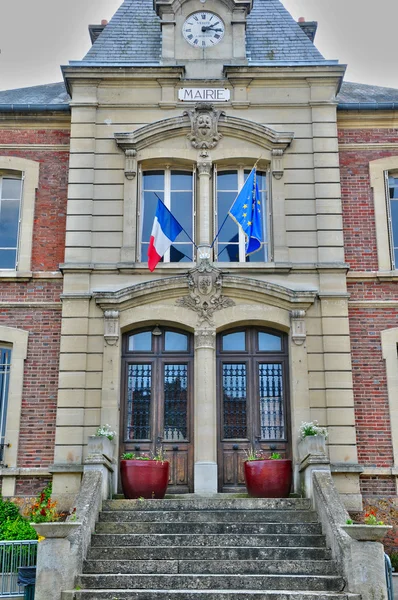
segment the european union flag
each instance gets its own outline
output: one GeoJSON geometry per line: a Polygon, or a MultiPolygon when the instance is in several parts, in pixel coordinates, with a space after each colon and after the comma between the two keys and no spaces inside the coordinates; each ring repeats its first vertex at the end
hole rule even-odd
{"type": "Polygon", "coordinates": [[[242,229],[246,238],[246,245],[245,254],[248,255],[257,251],[261,248],[263,227],[262,226],[262,216],[261,203],[256,174],[256,170],[254,167],[246,180],[243,186],[229,212],[229,214],[242,229]]]}

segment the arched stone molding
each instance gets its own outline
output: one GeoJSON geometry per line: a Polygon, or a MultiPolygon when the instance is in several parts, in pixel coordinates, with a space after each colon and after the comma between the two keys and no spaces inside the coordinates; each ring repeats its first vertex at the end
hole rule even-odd
{"type": "Polygon", "coordinates": [[[14,471],[14,475],[8,477],[4,477],[7,473],[7,469],[4,469],[3,476],[2,495],[6,497],[15,495],[15,470],[17,463],[20,424],[24,373],[24,362],[27,356],[28,342],[29,333],[23,330],[10,327],[0,326],[0,346],[2,343],[11,346],[12,351],[11,360],[11,367],[8,396],[8,405],[6,427],[6,443],[11,445],[5,449],[4,461],[8,468],[11,475],[14,471]]]}
{"type": "Polygon", "coordinates": [[[394,467],[398,467],[398,404],[397,400],[398,396],[398,327],[388,329],[381,332],[381,337],[382,353],[386,368],[387,384],[392,442],[393,446],[394,467]]]}
{"type": "MultiPolygon", "coordinates": [[[[294,132],[278,132],[271,128],[252,121],[228,115],[222,114],[218,121],[218,131],[225,137],[229,137],[246,141],[250,140],[261,148],[270,152],[274,149],[279,149],[284,152],[294,138],[294,132]]],[[[177,136],[189,136],[191,132],[191,121],[187,113],[183,115],[160,120],[141,127],[131,133],[121,133],[115,134],[115,139],[118,146],[124,150],[134,150],[138,152],[158,142],[164,142],[177,136]]]]}
{"type": "Polygon", "coordinates": [[[20,272],[30,271],[31,267],[32,243],[36,192],[39,182],[39,163],[28,159],[11,156],[0,156],[0,171],[16,172],[21,176],[23,181],[22,190],[20,220],[20,226],[17,270],[20,272]]]}

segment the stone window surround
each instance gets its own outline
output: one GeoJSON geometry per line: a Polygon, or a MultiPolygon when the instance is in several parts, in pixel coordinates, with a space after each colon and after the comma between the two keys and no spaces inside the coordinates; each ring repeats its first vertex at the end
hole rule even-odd
{"type": "Polygon", "coordinates": [[[382,355],[385,362],[387,381],[387,386],[392,439],[393,451],[394,465],[398,465],[398,404],[397,400],[398,394],[398,327],[385,330],[381,332],[381,337],[382,355]]]}
{"type": "Polygon", "coordinates": [[[390,173],[398,171],[398,156],[391,156],[369,162],[370,180],[371,186],[373,190],[375,217],[376,235],[379,271],[392,271],[390,248],[389,241],[390,237],[387,212],[387,204],[388,198],[386,198],[385,178],[384,174],[386,171],[390,173]]]}
{"type": "MultiPolygon", "coordinates": [[[[11,470],[17,467],[20,421],[23,389],[24,367],[24,362],[27,356],[28,342],[29,332],[12,327],[0,326],[0,342],[11,346],[12,351],[11,358],[11,368],[9,384],[8,405],[5,442],[11,446],[5,448],[4,453],[4,462],[11,470]]],[[[13,496],[15,491],[15,477],[8,477],[3,479],[2,490],[3,496],[13,496]]]]}
{"type": "Polygon", "coordinates": [[[22,175],[23,182],[22,195],[20,218],[20,225],[18,259],[17,269],[8,269],[0,270],[0,276],[11,276],[16,274],[16,271],[25,273],[31,271],[32,242],[36,191],[39,181],[39,163],[28,159],[10,156],[0,156],[0,171],[18,173],[22,175]]]}

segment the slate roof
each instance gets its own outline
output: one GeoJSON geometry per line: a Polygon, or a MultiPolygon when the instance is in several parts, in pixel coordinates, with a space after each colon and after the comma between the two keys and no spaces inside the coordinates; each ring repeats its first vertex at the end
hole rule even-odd
{"type": "Polygon", "coordinates": [[[343,82],[340,92],[337,97],[339,104],[359,104],[363,109],[368,105],[378,106],[380,107],[385,104],[398,103],[398,89],[386,87],[382,87],[350,82],[343,82]]]}
{"type": "MultiPolygon", "coordinates": [[[[86,64],[106,65],[111,63],[119,65],[126,64],[160,63],[161,37],[160,20],[153,9],[153,0],[125,0],[121,6],[94,43],[82,62],[86,64]]],[[[303,62],[324,62],[323,57],[279,0],[254,0],[253,8],[247,19],[247,56],[252,63],[303,62]]]]}
{"type": "Polygon", "coordinates": [[[0,91],[0,104],[15,104],[48,105],[52,105],[69,104],[70,98],[66,90],[63,82],[61,83],[55,83],[36,86],[31,87],[0,91]]]}
{"type": "MultiPolygon", "coordinates": [[[[398,111],[398,89],[348,82],[343,82],[340,92],[337,97],[339,103],[339,107],[344,107],[351,106],[358,109],[375,108],[384,108],[388,104],[390,109],[394,103],[398,111]]],[[[68,105],[70,98],[66,91],[64,82],[50,84],[4,91],[0,91],[0,112],[5,105],[27,106],[32,105],[38,106],[43,105],[51,106],[68,105]]]]}

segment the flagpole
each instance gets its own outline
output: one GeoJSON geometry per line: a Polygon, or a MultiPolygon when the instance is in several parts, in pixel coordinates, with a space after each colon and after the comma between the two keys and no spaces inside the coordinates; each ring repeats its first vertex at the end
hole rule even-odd
{"type": "MultiPolygon", "coordinates": [[[[185,232],[188,238],[192,243],[197,250],[198,248],[197,246],[191,237],[188,233],[182,226],[180,223],[179,224],[184,232],[185,232]]],[[[154,194],[158,199],[158,200],[164,204],[163,200],[160,198],[156,192],[153,192],[154,194]]],[[[170,210],[164,205],[167,210],[172,214],[170,210]]],[[[178,222],[177,219],[176,220],[173,214],[174,219],[178,222]]]]}

